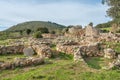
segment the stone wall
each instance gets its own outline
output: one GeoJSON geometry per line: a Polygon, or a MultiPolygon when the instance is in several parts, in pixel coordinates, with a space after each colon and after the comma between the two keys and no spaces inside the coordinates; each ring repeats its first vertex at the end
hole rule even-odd
{"type": "Polygon", "coordinates": [[[24,45],[19,45],[15,46],[0,46],[0,54],[14,54],[23,53],[24,45]]]}
{"type": "Polygon", "coordinates": [[[74,54],[74,51],[80,46],[72,45],[60,45],[60,44],[56,46],[56,50],[67,54],[74,54]]]}
{"type": "Polygon", "coordinates": [[[70,37],[81,37],[85,35],[85,30],[84,29],[72,27],[71,29],[70,27],[67,33],[65,33],[65,36],[70,37]]]}
{"type": "Polygon", "coordinates": [[[99,41],[103,41],[116,42],[120,42],[120,34],[107,33],[101,33],[99,39],[99,41]]]}
{"type": "Polygon", "coordinates": [[[50,58],[51,57],[53,52],[52,51],[50,47],[44,44],[40,44],[42,45],[32,45],[33,50],[37,53],[37,55],[44,57],[50,58]]]}
{"type": "Polygon", "coordinates": [[[0,70],[9,69],[14,69],[18,67],[24,67],[34,65],[38,65],[44,63],[44,58],[40,57],[32,57],[28,58],[16,58],[12,61],[14,62],[10,62],[0,63],[0,70]]]}
{"type": "Polygon", "coordinates": [[[42,34],[43,38],[57,38],[58,36],[59,35],[53,34],[42,34]]]}
{"type": "Polygon", "coordinates": [[[80,48],[81,53],[86,56],[104,56],[104,54],[103,50],[100,50],[100,46],[99,43],[90,43],[92,44],[84,45],[57,45],[56,47],[57,51],[63,52],[67,54],[73,54],[77,51],[75,50],[79,50],[77,49],[80,48]]]}

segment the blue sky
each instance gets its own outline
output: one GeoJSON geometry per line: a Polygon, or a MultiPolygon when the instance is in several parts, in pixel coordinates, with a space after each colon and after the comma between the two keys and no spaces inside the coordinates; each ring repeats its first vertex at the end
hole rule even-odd
{"type": "Polygon", "coordinates": [[[84,26],[88,24],[90,22],[94,22],[95,26],[97,24],[106,22],[110,20],[110,18],[109,17],[105,17],[106,13],[106,11],[108,8],[108,6],[104,5],[101,4],[101,0],[0,0],[0,30],[3,30],[8,28],[12,26],[12,25],[16,25],[16,24],[28,21],[50,21],[58,23],[64,25],[80,25],[84,26]]]}

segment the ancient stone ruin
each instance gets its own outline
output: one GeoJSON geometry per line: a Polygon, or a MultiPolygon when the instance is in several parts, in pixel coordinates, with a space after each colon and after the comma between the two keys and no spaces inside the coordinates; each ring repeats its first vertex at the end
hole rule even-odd
{"type": "Polygon", "coordinates": [[[24,48],[23,51],[24,55],[28,57],[32,57],[34,53],[34,50],[30,47],[26,48],[24,48]]]}
{"type": "Polygon", "coordinates": [[[109,59],[113,59],[117,56],[116,55],[115,51],[109,48],[107,49],[105,49],[104,52],[105,53],[104,57],[109,59]]]}
{"type": "Polygon", "coordinates": [[[92,26],[89,25],[84,29],[76,27],[69,28],[68,33],[67,33],[64,35],[59,35],[61,36],[48,34],[43,34],[44,36],[44,38],[40,39],[30,38],[29,37],[25,43],[25,41],[21,42],[20,40],[20,44],[9,46],[0,46],[0,55],[9,54],[18,54],[20,53],[25,55],[27,57],[25,58],[16,58],[13,62],[3,63],[5,62],[0,62],[0,69],[10,69],[14,68],[18,66],[26,66],[40,64],[44,62],[44,58],[51,58],[53,54],[54,55],[56,54],[55,51],[59,53],[62,52],[66,54],[70,54],[74,56],[74,61],[76,62],[83,61],[85,62],[84,58],[87,57],[104,57],[110,59],[114,59],[116,60],[112,63],[111,64],[109,69],[110,69],[115,66],[120,66],[120,60],[119,56],[117,59],[116,51],[111,48],[106,47],[106,44],[105,46],[101,43],[105,41],[118,42],[120,41],[120,36],[119,34],[105,33],[100,33],[99,30],[96,29],[92,26]],[[53,45],[54,43],[55,47],[54,52],[52,48],[51,45],[53,45]],[[34,53],[35,54],[40,57],[33,57],[34,53]],[[21,44],[22,42],[22,46],[21,44]]]}
{"type": "Polygon", "coordinates": [[[92,37],[90,36],[97,37],[99,36],[99,31],[92,26],[90,25],[88,25],[85,29],[85,36],[88,37],[92,37]]]}
{"type": "Polygon", "coordinates": [[[81,27],[75,26],[70,28],[69,27],[68,32],[65,33],[65,36],[70,37],[81,37],[85,35],[84,31],[85,32],[84,28],[83,30],[81,25],[81,27]]]}
{"type": "Polygon", "coordinates": [[[22,54],[23,53],[24,45],[16,45],[12,46],[0,46],[0,54],[20,54],[21,53],[22,54]]]}
{"type": "Polygon", "coordinates": [[[5,69],[15,69],[17,67],[24,67],[28,66],[41,64],[44,63],[44,58],[40,57],[31,57],[27,58],[15,58],[13,62],[10,62],[0,63],[0,69],[4,70],[5,69]]]}

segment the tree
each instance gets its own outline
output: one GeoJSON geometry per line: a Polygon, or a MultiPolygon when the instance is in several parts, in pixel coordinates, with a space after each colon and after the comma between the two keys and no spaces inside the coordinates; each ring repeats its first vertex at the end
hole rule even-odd
{"type": "Polygon", "coordinates": [[[52,34],[53,34],[57,33],[54,31],[49,32],[52,34]]]}
{"type": "Polygon", "coordinates": [[[49,32],[48,28],[37,28],[36,32],[37,31],[40,31],[42,33],[49,33],[49,32]]]}
{"type": "Polygon", "coordinates": [[[111,26],[113,27],[110,29],[114,29],[111,31],[116,32],[120,29],[120,0],[102,0],[103,5],[104,4],[107,3],[108,7],[109,5],[110,7],[107,11],[107,15],[113,19],[113,24],[111,26]],[[117,31],[117,29],[118,29],[118,30],[117,31]]]}
{"type": "Polygon", "coordinates": [[[91,22],[88,24],[91,26],[93,26],[93,23],[91,22]]]}
{"type": "Polygon", "coordinates": [[[107,3],[108,7],[109,5],[110,7],[107,12],[108,16],[110,16],[110,17],[114,19],[112,20],[120,19],[120,0],[102,0],[103,5],[104,4],[107,3]]]}
{"type": "Polygon", "coordinates": [[[73,26],[77,29],[82,29],[82,26],[81,25],[80,25],[73,26]]]}
{"type": "Polygon", "coordinates": [[[62,31],[63,34],[68,32],[69,28],[64,28],[62,31]]]}
{"type": "Polygon", "coordinates": [[[23,35],[23,31],[21,30],[19,31],[20,35],[23,35]]]}
{"type": "Polygon", "coordinates": [[[26,29],[26,34],[28,35],[32,32],[31,29],[26,29]]]}
{"type": "Polygon", "coordinates": [[[116,24],[112,24],[111,30],[110,31],[114,33],[118,30],[118,28],[116,24]]]}
{"type": "Polygon", "coordinates": [[[38,31],[34,33],[33,37],[36,38],[42,38],[44,36],[42,36],[40,31],[38,31]]]}

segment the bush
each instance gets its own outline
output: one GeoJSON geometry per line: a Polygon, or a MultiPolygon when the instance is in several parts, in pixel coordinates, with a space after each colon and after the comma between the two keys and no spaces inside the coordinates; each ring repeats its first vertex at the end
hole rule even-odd
{"type": "Polygon", "coordinates": [[[26,34],[28,35],[32,32],[31,29],[26,29],[26,34]]]}
{"type": "Polygon", "coordinates": [[[108,33],[110,31],[108,30],[101,30],[102,33],[108,33]]]}
{"type": "Polygon", "coordinates": [[[54,31],[49,32],[52,34],[53,34],[57,33],[54,31]]]}
{"type": "Polygon", "coordinates": [[[42,27],[39,28],[35,31],[40,31],[42,33],[49,33],[49,32],[48,28],[42,27]]]}
{"type": "Polygon", "coordinates": [[[35,32],[33,36],[35,38],[42,38],[44,36],[42,36],[40,31],[36,32],[35,32]]]}

